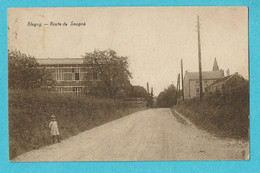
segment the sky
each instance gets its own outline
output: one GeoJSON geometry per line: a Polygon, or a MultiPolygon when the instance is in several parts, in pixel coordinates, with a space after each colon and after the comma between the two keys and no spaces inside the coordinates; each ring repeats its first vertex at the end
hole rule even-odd
{"type": "Polygon", "coordinates": [[[79,8],[8,8],[8,49],[16,49],[26,54],[32,55],[36,58],[79,58],[88,52],[92,52],[96,49],[100,50],[111,49],[115,50],[119,56],[128,56],[132,75],[131,84],[146,87],[147,81],[154,90],[154,94],[157,95],[171,84],[176,86],[178,73],[180,73],[180,62],[183,58],[184,71],[198,71],[198,48],[197,15],[200,19],[202,71],[211,71],[213,66],[214,58],[218,61],[219,68],[225,71],[229,69],[231,74],[237,72],[248,79],[248,7],[83,7],[79,8]],[[71,22],[76,23],[85,23],[85,26],[70,26],[71,22]],[[51,26],[51,22],[55,23],[60,22],[62,26],[51,26]],[[36,27],[32,26],[27,23],[37,23],[36,27]],[[63,26],[63,22],[67,22],[67,26],[63,26]]]}

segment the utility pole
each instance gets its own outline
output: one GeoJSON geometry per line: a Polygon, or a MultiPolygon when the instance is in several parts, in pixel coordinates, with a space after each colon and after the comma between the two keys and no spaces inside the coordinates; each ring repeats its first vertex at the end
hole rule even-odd
{"type": "Polygon", "coordinates": [[[147,81],[147,94],[148,92],[147,99],[147,105],[145,106],[149,107],[150,105],[150,94],[149,87],[149,83],[147,81]]]}
{"type": "Polygon", "coordinates": [[[149,83],[147,81],[147,90],[148,94],[150,94],[149,89],[149,83]]]}
{"type": "Polygon", "coordinates": [[[181,71],[182,85],[182,98],[184,101],[184,88],[183,75],[183,62],[181,58],[181,71]]]}
{"type": "Polygon", "coordinates": [[[178,74],[177,83],[177,91],[180,91],[180,73],[178,74]]]}
{"type": "Polygon", "coordinates": [[[197,16],[197,21],[198,37],[198,55],[199,71],[199,77],[200,93],[200,101],[202,101],[202,74],[201,59],[201,51],[200,36],[200,29],[199,16],[197,16]]]}
{"type": "Polygon", "coordinates": [[[150,100],[151,98],[150,103],[151,101],[150,105],[151,103],[151,108],[153,108],[153,87],[151,87],[151,95],[150,100]]]}

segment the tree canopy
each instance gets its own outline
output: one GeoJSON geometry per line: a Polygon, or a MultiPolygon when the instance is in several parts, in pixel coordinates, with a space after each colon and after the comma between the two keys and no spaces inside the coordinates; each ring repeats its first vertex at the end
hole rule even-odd
{"type": "Polygon", "coordinates": [[[21,53],[20,51],[8,50],[8,82],[9,88],[16,89],[14,88],[26,89],[30,89],[44,87],[51,87],[54,83],[54,82],[51,78],[51,74],[46,70],[43,68],[39,68],[39,65],[34,57],[32,56],[21,53]]]}
{"type": "Polygon", "coordinates": [[[132,97],[139,97],[146,98],[148,95],[148,93],[144,87],[140,86],[132,86],[130,90],[129,91],[129,95],[127,96],[132,97]]]}
{"type": "Polygon", "coordinates": [[[177,102],[177,91],[175,86],[174,85],[170,85],[170,86],[158,95],[157,99],[157,103],[158,107],[173,107],[177,102]]]}
{"type": "Polygon", "coordinates": [[[130,82],[131,74],[129,70],[128,58],[123,56],[118,56],[114,50],[109,49],[102,51],[96,50],[92,53],[86,53],[84,57],[84,69],[87,73],[85,83],[86,81],[85,94],[104,96],[111,97],[116,97],[117,94],[122,93],[126,94],[126,92],[131,86],[130,82]]]}

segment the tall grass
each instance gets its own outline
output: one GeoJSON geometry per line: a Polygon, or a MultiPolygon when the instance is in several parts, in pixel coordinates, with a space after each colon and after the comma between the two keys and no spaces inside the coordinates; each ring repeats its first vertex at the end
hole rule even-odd
{"type": "Polygon", "coordinates": [[[190,100],[186,100],[174,107],[185,116],[186,116],[195,124],[199,127],[206,130],[211,132],[218,136],[241,139],[249,139],[249,87],[248,83],[246,83],[234,88],[225,89],[223,92],[217,92],[213,94],[204,97],[202,102],[199,101],[199,98],[195,98],[190,100]]]}
{"type": "Polygon", "coordinates": [[[42,146],[51,144],[51,139],[48,124],[50,121],[50,116],[54,114],[58,123],[61,136],[62,139],[67,138],[85,130],[87,130],[107,122],[117,119],[134,111],[145,108],[145,105],[138,105],[134,103],[127,103],[122,100],[105,99],[105,98],[86,97],[78,98],[71,96],[64,96],[55,94],[40,90],[9,90],[9,158],[11,159],[27,151],[38,148],[42,146]]]}

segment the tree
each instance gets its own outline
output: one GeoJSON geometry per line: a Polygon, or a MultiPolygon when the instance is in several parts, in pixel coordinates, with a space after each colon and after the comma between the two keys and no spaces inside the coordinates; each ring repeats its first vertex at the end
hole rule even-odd
{"type": "Polygon", "coordinates": [[[85,82],[86,86],[84,90],[85,94],[94,95],[110,97],[115,97],[119,93],[125,92],[131,85],[129,80],[132,76],[128,69],[129,67],[128,58],[123,56],[118,56],[114,50],[109,49],[102,51],[96,50],[92,53],[86,53],[84,57],[84,69],[87,73],[85,82]]]}
{"type": "Polygon", "coordinates": [[[132,86],[130,89],[129,93],[129,97],[139,97],[146,98],[148,94],[145,88],[141,86],[132,86]]]}
{"type": "Polygon", "coordinates": [[[16,88],[25,89],[29,89],[45,87],[49,87],[53,86],[54,82],[51,78],[51,74],[46,70],[43,68],[41,69],[35,58],[32,56],[24,54],[19,51],[8,50],[8,82],[9,88],[15,89],[16,88]]]}
{"type": "Polygon", "coordinates": [[[173,107],[177,102],[177,90],[175,86],[174,85],[170,85],[170,86],[158,95],[157,102],[158,107],[173,107]]]}

